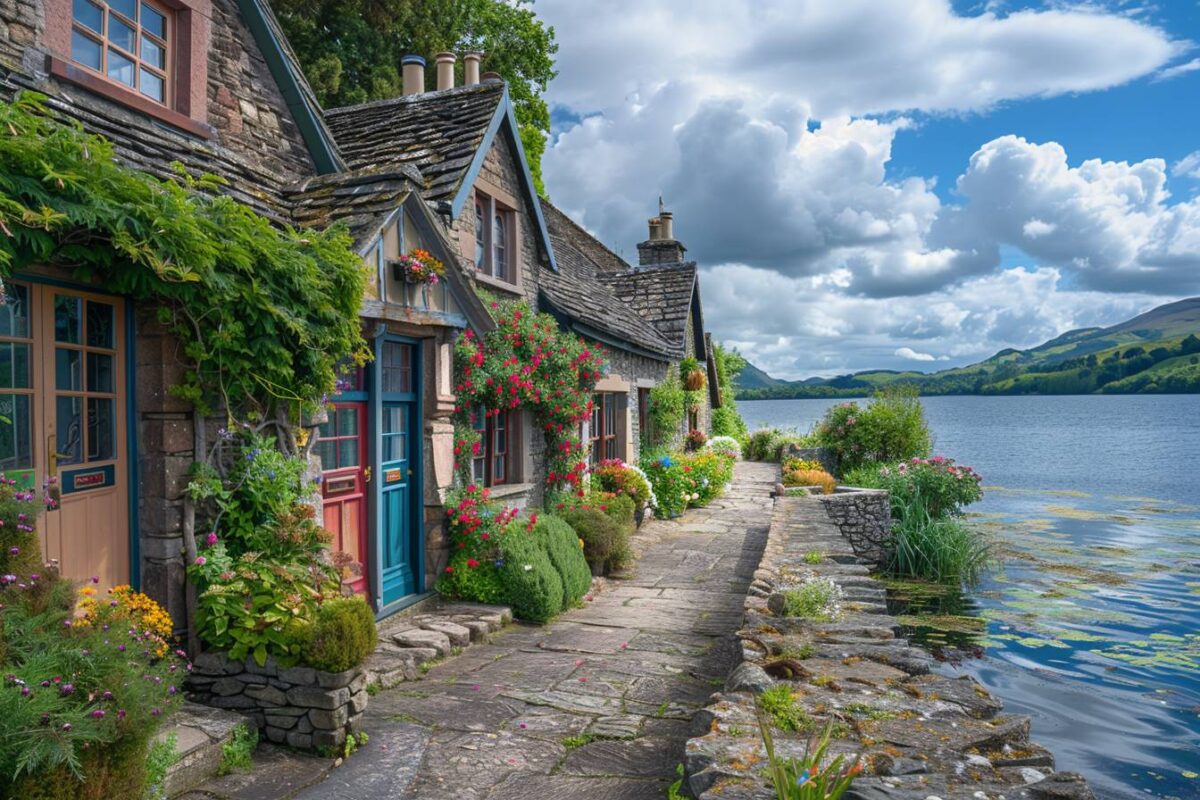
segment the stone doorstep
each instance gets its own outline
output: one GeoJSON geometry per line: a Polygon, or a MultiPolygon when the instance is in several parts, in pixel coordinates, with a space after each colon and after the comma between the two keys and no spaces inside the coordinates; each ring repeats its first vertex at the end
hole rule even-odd
{"type": "Polygon", "coordinates": [[[165,796],[174,797],[217,775],[222,760],[224,744],[232,738],[234,729],[243,723],[253,728],[254,721],[238,713],[189,702],[185,702],[171,717],[155,737],[155,742],[163,741],[173,732],[176,737],[176,762],[168,769],[165,781],[165,796]]]}
{"type": "Polygon", "coordinates": [[[429,661],[450,656],[473,643],[487,641],[492,634],[512,622],[512,612],[507,607],[461,602],[440,601],[431,608],[427,605],[422,606],[421,613],[398,615],[381,624],[378,647],[366,663],[368,685],[376,685],[386,689],[407,681],[417,680],[421,677],[420,666],[429,661]]]}

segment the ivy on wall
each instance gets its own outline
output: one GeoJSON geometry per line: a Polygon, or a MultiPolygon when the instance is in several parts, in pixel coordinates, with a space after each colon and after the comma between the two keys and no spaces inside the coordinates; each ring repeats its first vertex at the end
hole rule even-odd
{"type": "Polygon", "coordinates": [[[654,448],[671,447],[680,436],[680,427],[684,418],[688,401],[688,393],[684,390],[677,366],[671,365],[663,379],[650,391],[648,411],[651,443],[654,448]]]}
{"type": "Polygon", "coordinates": [[[494,301],[489,304],[498,328],[480,337],[468,329],[458,338],[455,348],[455,388],[459,404],[455,409],[455,468],[464,484],[471,481],[471,456],[479,455],[483,446],[475,429],[477,412],[480,408],[488,419],[507,410],[528,408],[546,440],[546,481],[552,487],[579,489],[586,467],[579,425],[592,414],[594,386],[607,369],[602,352],[573,334],[560,330],[551,315],[532,313],[524,302],[502,303],[494,301]]]}
{"type": "Polygon", "coordinates": [[[222,181],[214,176],[190,177],[176,164],[177,180],[163,180],[119,164],[110,141],[53,118],[38,94],[25,93],[11,103],[0,103],[0,276],[7,277],[31,264],[47,264],[70,268],[79,281],[96,281],[107,291],[159,306],[159,317],[183,343],[180,351],[188,369],[182,384],[172,389],[204,414],[219,408],[227,413],[269,417],[293,409],[312,409],[333,389],[338,362],[366,360],[358,313],[367,275],[344,227],[315,231],[278,227],[235,200],[218,194],[222,181]]]}

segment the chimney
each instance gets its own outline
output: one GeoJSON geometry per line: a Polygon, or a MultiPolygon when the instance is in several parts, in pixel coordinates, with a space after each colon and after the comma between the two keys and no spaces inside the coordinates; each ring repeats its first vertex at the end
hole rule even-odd
{"type": "Polygon", "coordinates": [[[672,212],[661,210],[658,216],[649,220],[649,239],[637,245],[639,257],[639,265],[643,267],[683,263],[686,249],[674,236],[672,212]]]}
{"type": "Polygon", "coordinates": [[[456,56],[453,52],[441,52],[436,55],[437,75],[437,90],[441,91],[454,88],[456,56]]]}
{"type": "Polygon", "coordinates": [[[426,62],[422,56],[409,54],[401,58],[403,91],[403,95],[412,95],[424,93],[425,81],[424,73],[426,62]]]}
{"type": "Polygon", "coordinates": [[[475,51],[464,53],[464,85],[474,85],[480,83],[480,65],[483,55],[481,52],[475,51]]]}
{"type": "Polygon", "coordinates": [[[482,74],[481,79],[482,82],[502,82],[503,79],[499,73],[490,71],[482,74]]]}

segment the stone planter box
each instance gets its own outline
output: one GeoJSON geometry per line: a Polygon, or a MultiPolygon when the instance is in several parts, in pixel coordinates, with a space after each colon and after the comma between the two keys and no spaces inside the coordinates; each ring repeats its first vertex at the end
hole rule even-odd
{"type": "Polygon", "coordinates": [[[340,747],[345,742],[347,732],[355,731],[368,702],[366,669],[363,665],[342,673],[330,673],[307,667],[281,667],[270,657],[261,668],[252,657],[238,662],[219,652],[206,652],[197,657],[185,685],[188,699],[214,707],[235,710],[252,720],[269,741],[304,750],[340,747]]]}

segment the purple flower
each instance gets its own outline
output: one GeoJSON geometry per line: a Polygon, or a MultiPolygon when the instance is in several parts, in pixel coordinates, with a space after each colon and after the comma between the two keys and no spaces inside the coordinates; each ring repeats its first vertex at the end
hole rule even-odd
{"type": "Polygon", "coordinates": [[[95,709],[91,714],[92,717],[96,719],[102,719],[106,714],[105,710],[99,709],[95,709]]]}
{"type": "Polygon", "coordinates": [[[210,532],[206,537],[205,541],[208,546],[213,546],[217,544],[218,538],[217,534],[214,532],[210,532]]]}
{"type": "Polygon", "coordinates": [[[74,693],[75,689],[74,685],[70,683],[65,683],[60,688],[60,695],[66,696],[74,693]]]}
{"type": "Polygon", "coordinates": [[[9,555],[14,556],[19,555],[20,551],[19,547],[14,546],[9,548],[9,555]]]}

